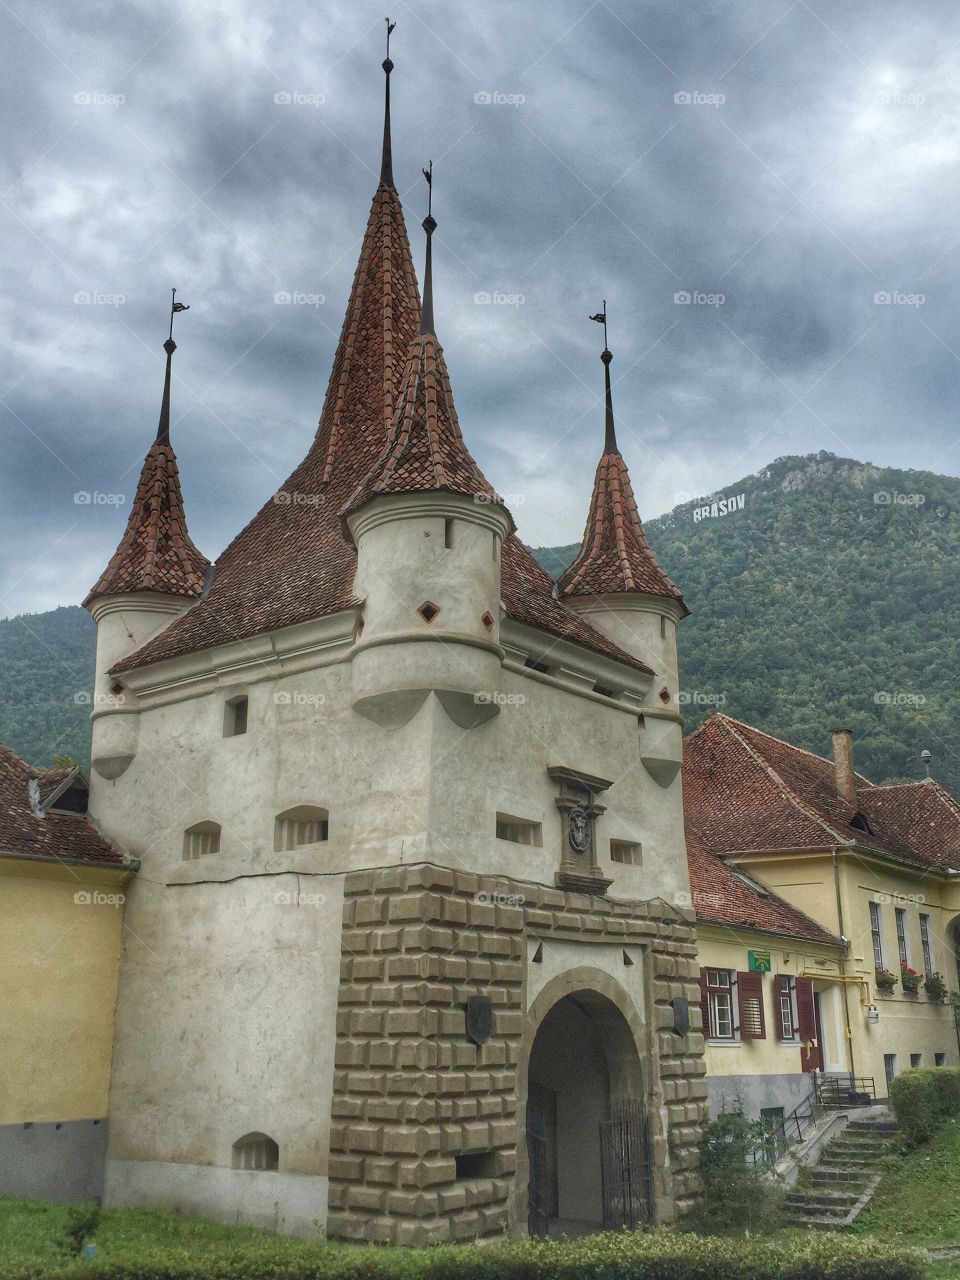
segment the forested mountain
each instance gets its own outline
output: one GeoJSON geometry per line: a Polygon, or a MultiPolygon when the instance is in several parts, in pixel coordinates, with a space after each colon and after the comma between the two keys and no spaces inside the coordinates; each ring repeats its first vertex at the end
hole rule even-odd
{"type": "MultiPolygon", "coordinates": [[[[954,746],[960,711],[960,479],[913,471],[900,471],[821,454],[779,459],[762,472],[708,497],[687,503],[646,525],[653,552],[684,593],[694,613],[680,627],[681,680],[687,724],[696,725],[715,707],[821,754],[829,751],[829,728],[842,723],[855,731],[857,768],[876,781],[924,776],[918,753],[925,747],[933,753],[932,773],[960,796],[960,760],[954,746]]],[[[76,606],[0,622],[0,739],[33,763],[47,764],[55,751],[88,761],[88,697],[93,669],[94,624],[76,606]]],[[[551,573],[558,574],[577,548],[539,548],[535,554],[551,573]]]]}

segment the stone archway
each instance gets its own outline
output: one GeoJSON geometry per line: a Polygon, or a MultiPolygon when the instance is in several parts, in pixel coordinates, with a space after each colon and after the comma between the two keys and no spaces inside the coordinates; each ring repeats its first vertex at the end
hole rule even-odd
{"type": "Polygon", "coordinates": [[[647,1032],[631,999],[613,978],[598,970],[583,968],[558,976],[542,990],[529,1011],[519,1071],[519,1145],[514,1223],[540,1235],[597,1230],[610,1223],[611,1205],[624,1206],[613,1189],[627,1163],[633,1188],[642,1187],[632,1204],[644,1219],[654,1217],[647,1120],[649,1081],[645,1081],[642,1055],[649,1061],[647,1032]]]}

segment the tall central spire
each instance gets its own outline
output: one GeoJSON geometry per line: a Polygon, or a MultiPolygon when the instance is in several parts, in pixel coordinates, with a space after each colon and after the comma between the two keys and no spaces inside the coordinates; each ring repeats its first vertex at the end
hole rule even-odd
{"type": "Polygon", "coordinates": [[[385,75],[385,99],[384,122],[380,184],[392,188],[394,184],[392,165],[392,148],[390,110],[390,75],[394,67],[389,51],[390,36],[396,25],[386,18],[387,34],[387,50],[386,57],[382,64],[385,75]]]}
{"type": "Polygon", "coordinates": [[[172,357],[177,347],[172,337],[173,319],[176,314],[189,309],[189,305],[176,302],[176,288],[172,288],[172,293],[169,330],[168,337],[164,344],[164,349],[166,353],[166,364],[165,377],[156,443],[169,445],[171,375],[172,377],[172,357]]]}
{"type": "Polygon", "coordinates": [[[600,357],[604,366],[605,376],[605,439],[604,454],[619,452],[616,440],[612,402],[610,367],[613,357],[608,345],[606,300],[604,298],[602,311],[590,317],[594,321],[603,325],[604,331],[604,348],[600,357]]]}

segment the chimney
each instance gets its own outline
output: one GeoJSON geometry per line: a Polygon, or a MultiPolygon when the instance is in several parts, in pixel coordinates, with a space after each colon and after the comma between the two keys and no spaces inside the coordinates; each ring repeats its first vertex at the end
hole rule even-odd
{"type": "Polygon", "coordinates": [[[856,791],[853,752],[853,737],[852,730],[845,728],[834,728],[831,732],[837,794],[851,805],[856,805],[856,791]]]}

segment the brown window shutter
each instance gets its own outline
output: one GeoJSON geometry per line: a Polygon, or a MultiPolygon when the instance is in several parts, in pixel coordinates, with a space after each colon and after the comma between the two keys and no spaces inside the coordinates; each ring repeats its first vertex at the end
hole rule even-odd
{"type": "Polygon", "coordinates": [[[798,1026],[799,1037],[803,1042],[816,1039],[816,1023],[814,1005],[812,979],[798,976],[796,983],[798,1026]]]}
{"type": "Polygon", "coordinates": [[[742,972],[737,975],[738,1001],[741,1039],[765,1039],[765,1026],[763,1000],[762,975],[758,973],[742,972]]]}
{"type": "Polygon", "coordinates": [[[700,974],[701,1007],[703,1023],[703,1033],[706,1038],[710,1035],[709,1008],[709,1003],[707,991],[707,971],[701,967],[700,974]]]}
{"type": "Polygon", "coordinates": [[[783,1025],[780,1003],[782,994],[790,992],[790,976],[779,975],[776,980],[774,989],[775,999],[775,1005],[774,1010],[776,1039],[784,1040],[783,1025]]]}

